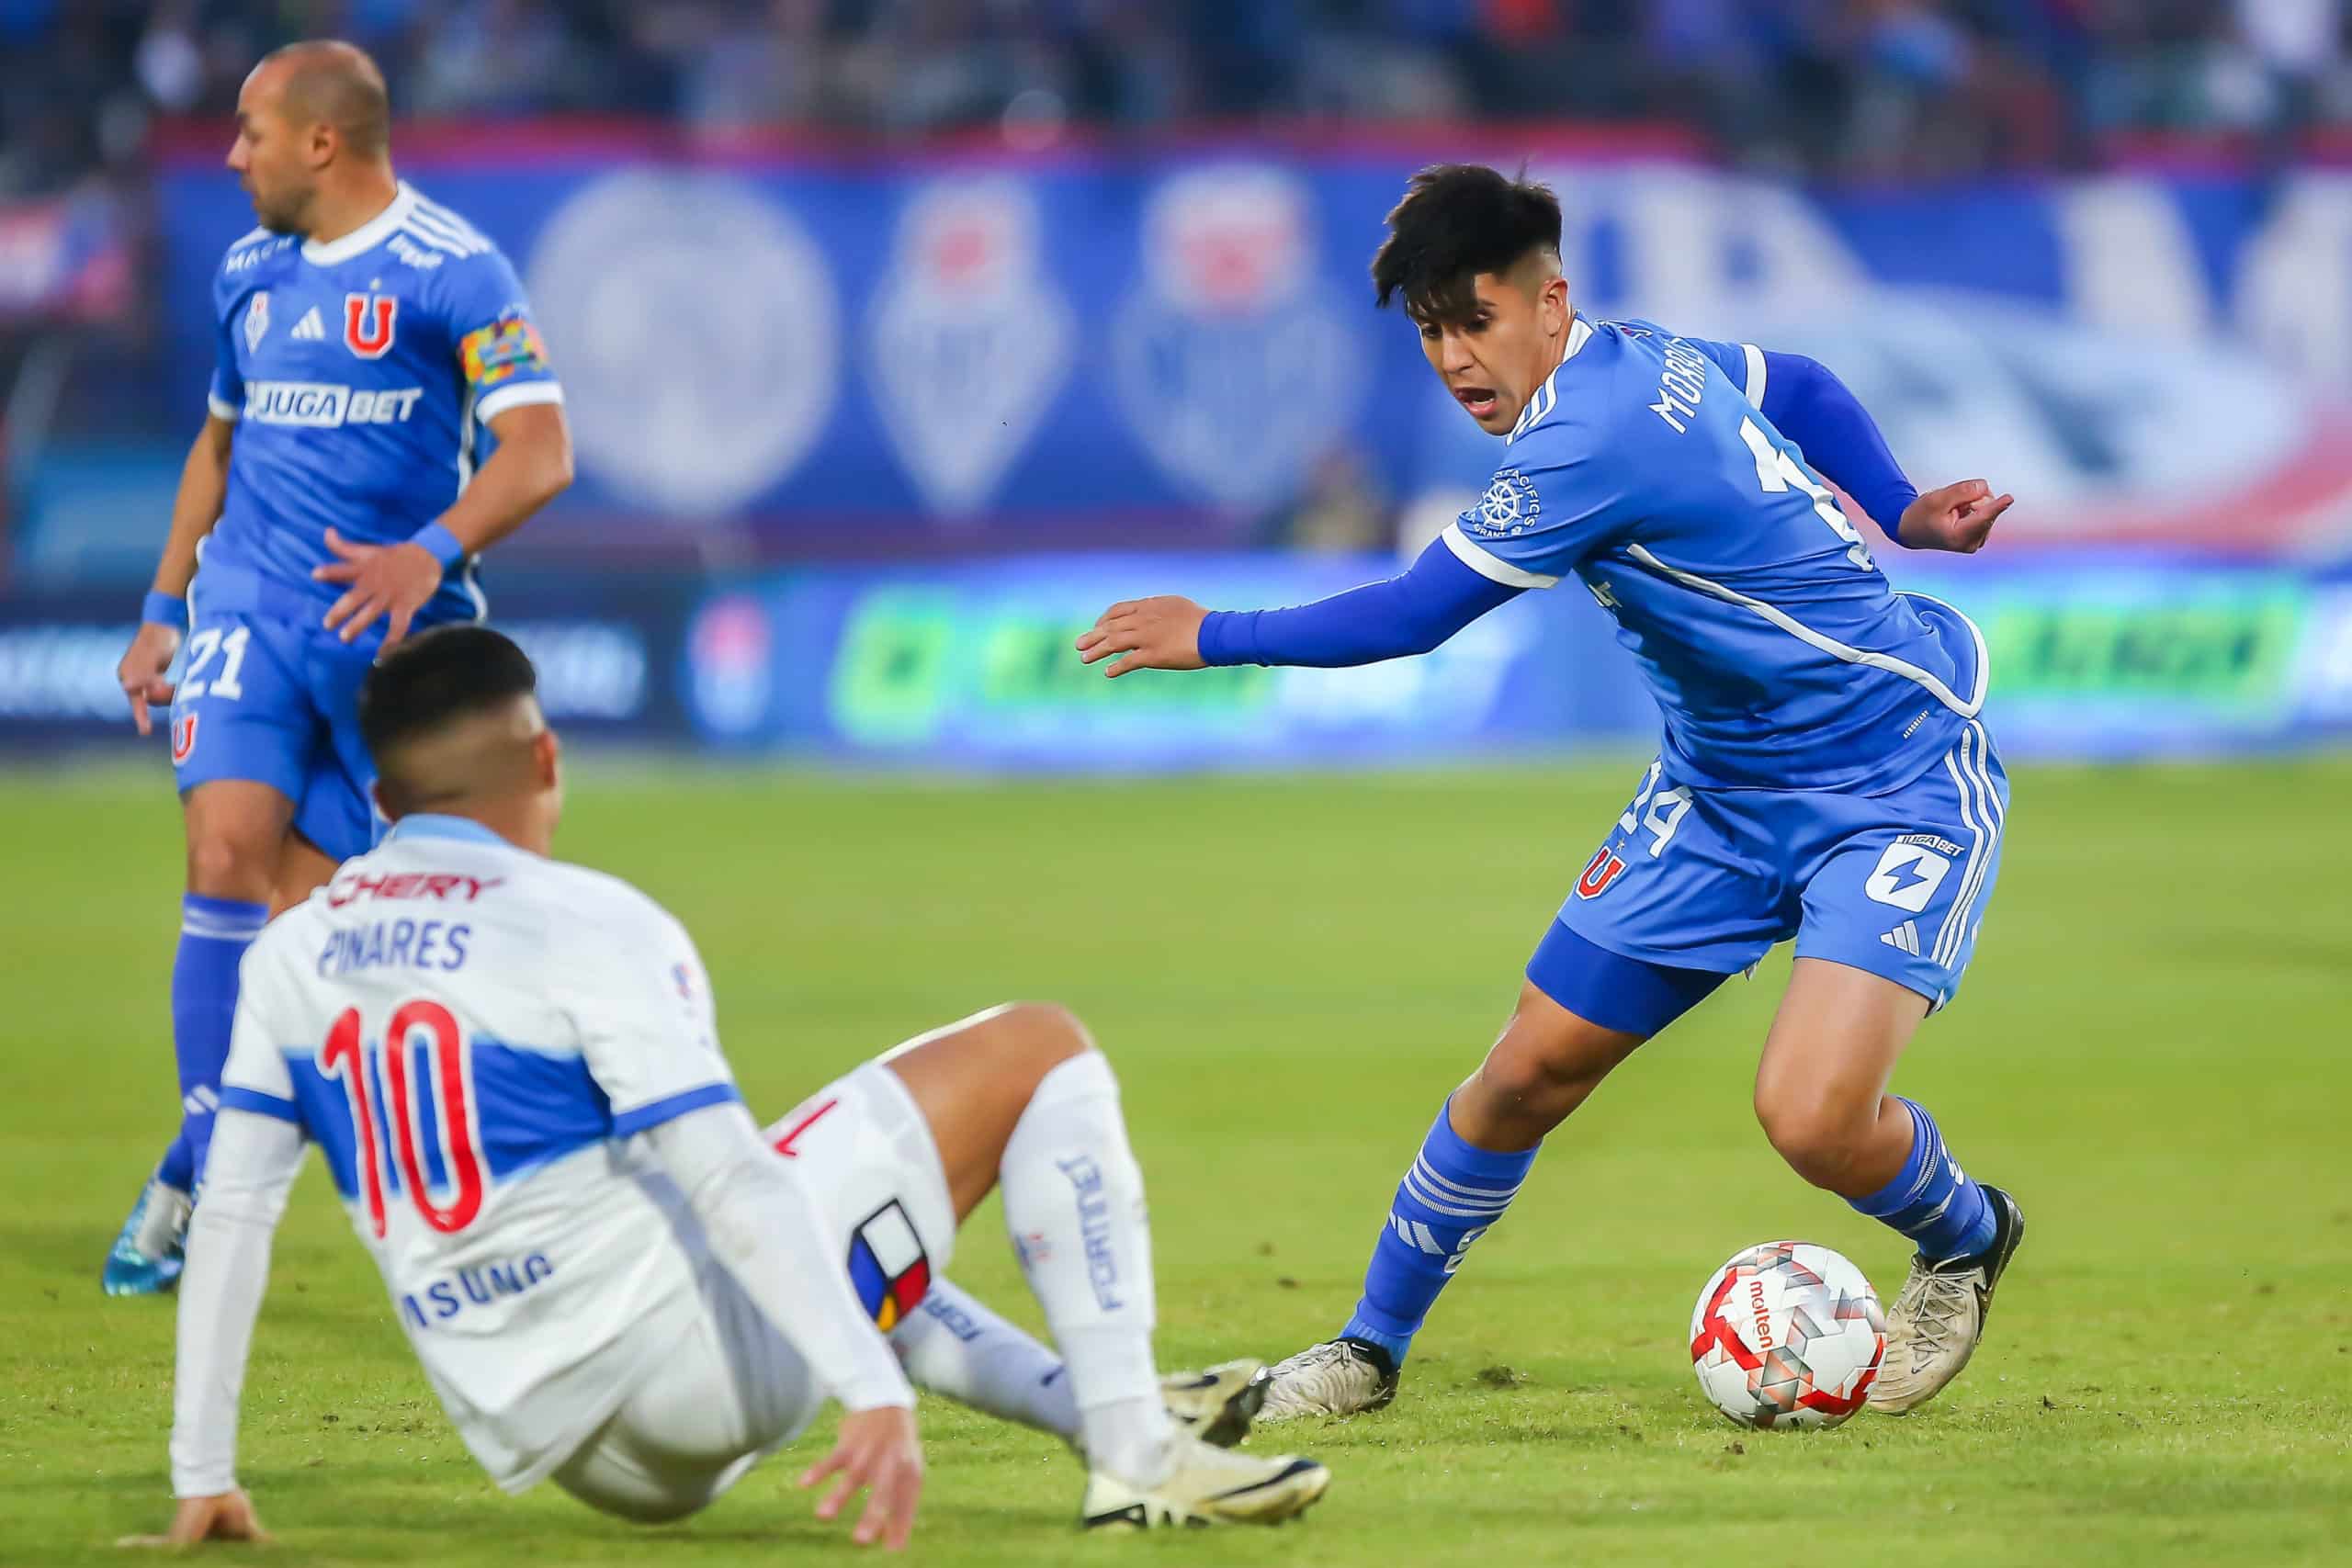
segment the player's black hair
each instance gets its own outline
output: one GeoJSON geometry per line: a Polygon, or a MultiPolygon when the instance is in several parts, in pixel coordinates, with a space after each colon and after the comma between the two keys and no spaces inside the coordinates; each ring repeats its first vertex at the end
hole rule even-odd
{"type": "Polygon", "coordinates": [[[1514,178],[1485,165],[1455,164],[1427,166],[1411,177],[1405,196],[1386,217],[1390,235],[1375,254],[1371,270],[1381,309],[1401,293],[1405,310],[1418,321],[1464,321],[1475,312],[1474,280],[1479,273],[1504,274],[1537,250],[1559,251],[1563,219],[1558,199],[1547,186],[1521,175],[1514,178]]]}
{"type": "Polygon", "coordinates": [[[523,649],[504,635],[482,626],[458,625],[435,628],[396,644],[370,671],[358,693],[357,716],[363,739],[381,772],[400,745],[429,735],[459,719],[492,710],[536,692],[537,671],[523,649]]]}

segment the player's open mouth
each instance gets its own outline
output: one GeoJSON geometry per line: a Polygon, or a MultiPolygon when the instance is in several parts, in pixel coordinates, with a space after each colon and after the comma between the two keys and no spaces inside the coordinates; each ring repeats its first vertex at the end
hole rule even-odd
{"type": "Polygon", "coordinates": [[[1494,412],[1498,399],[1493,389],[1455,387],[1453,392],[1467,412],[1476,418],[1486,417],[1494,412]]]}

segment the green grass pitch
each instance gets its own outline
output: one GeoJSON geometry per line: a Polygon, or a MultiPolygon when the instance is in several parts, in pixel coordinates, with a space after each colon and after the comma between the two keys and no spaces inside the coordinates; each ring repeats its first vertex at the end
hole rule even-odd
{"type": "MultiPolygon", "coordinates": [[[[1325,1505],[1293,1529],[1114,1543],[1074,1532],[1080,1471],[1057,1444],[939,1404],[925,1409],[932,1475],[914,1560],[927,1563],[1158,1562],[1336,1564],[1770,1562],[2251,1563],[2352,1559],[2352,760],[2145,770],[2019,770],[2003,877],[1964,995],[1924,1030],[1897,1083],[1933,1105],[1965,1167],[2019,1193],[2032,1229],[1974,1366],[1937,1404],[1817,1435],[1738,1432],[1699,1402],[1682,1339],[1693,1294],[1740,1245],[1795,1234],[1847,1250],[1891,1293],[1903,1246],[1785,1172],[1752,1124],[1747,1088],[1786,951],[1647,1049],[1553,1141],[1524,1192],[1441,1303],[1389,1413],[1261,1437],[1326,1459],[1337,1477],[1325,1505]]],[[[1285,1353],[1338,1327],[1395,1181],[1441,1098],[1476,1060],[1512,1000],[1521,962],[1638,773],[1629,765],[1364,777],[930,786],[589,763],[577,770],[561,852],[631,877],[683,917],[707,955],[729,1050],[755,1109],[775,1113],[829,1076],[907,1034],[1005,997],[1054,997],[1079,1008],[1114,1057],[1153,1198],[1165,1362],[1285,1353]]],[[[0,778],[5,1043],[0,1057],[0,1564],[122,1562],[113,1538],[165,1522],[170,1305],[101,1298],[99,1258],[174,1119],[165,999],[180,854],[167,784],[145,771],[0,778]]],[[[494,1494],[443,1422],[314,1161],[284,1224],[245,1399],[242,1472],[287,1563],[729,1563],[842,1560],[852,1550],[789,1483],[831,1421],[695,1521],[650,1533],[593,1515],[548,1486],[515,1502],[494,1494]]],[[[953,1275],[1035,1325],[992,1205],[967,1228],[953,1275]]]]}

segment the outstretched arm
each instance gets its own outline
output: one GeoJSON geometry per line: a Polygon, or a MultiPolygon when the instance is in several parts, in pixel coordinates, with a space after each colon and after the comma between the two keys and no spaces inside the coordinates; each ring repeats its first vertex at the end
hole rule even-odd
{"type": "Polygon", "coordinates": [[[273,1235],[301,1163],[301,1131],[291,1119],[223,1105],[208,1160],[204,1194],[191,1222],[177,1306],[176,1363],[170,1455],[174,1493],[182,1503],[167,1543],[179,1545],[208,1538],[243,1539],[258,1530],[234,1475],[240,1398],[254,1325],[268,1275],[273,1235]]]}
{"type": "Polygon", "coordinates": [[[1105,672],[1113,678],[1135,669],[1186,670],[1243,664],[1344,667],[1429,652],[1478,617],[1523,592],[1521,587],[1499,583],[1475,570],[1442,541],[1430,544],[1407,572],[1299,606],[1243,612],[1210,612],[1187,599],[1167,596],[1114,604],[1076,644],[1084,663],[1123,654],[1105,672]]]}
{"type": "Polygon", "coordinates": [[[1922,494],[1906,479],[1874,420],[1839,378],[1820,363],[1804,355],[1758,350],[1747,368],[1748,392],[1775,427],[1798,445],[1809,463],[1849,494],[1894,542],[1912,547],[1973,552],[1984,545],[1995,520],[2012,503],[2013,496],[1995,496],[1986,481],[1973,479],[1922,494]]]}

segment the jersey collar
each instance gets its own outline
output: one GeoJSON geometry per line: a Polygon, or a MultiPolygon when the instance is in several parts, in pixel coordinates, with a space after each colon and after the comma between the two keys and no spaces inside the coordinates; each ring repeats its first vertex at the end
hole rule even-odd
{"type": "Polygon", "coordinates": [[[307,240],[302,246],[302,257],[316,265],[332,265],[352,260],[381,243],[410,219],[420,198],[405,182],[399,182],[395,197],[382,211],[361,227],[334,241],[323,243],[307,240]]]}
{"type": "Polygon", "coordinates": [[[1557,396],[1555,384],[1560,369],[1584,347],[1593,334],[1592,327],[1580,315],[1573,317],[1561,364],[1545,378],[1522,412],[1521,416],[1505,440],[1507,445],[1513,443],[1544,419],[1556,407],[1557,396]]]}
{"type": "Polygon", "coordinates": [[[404,818],[386,834],[386,841],[433,839],[486,843],[511,848],[510,842],[487,826],[469,818],[438,813],[418,813],[404,818]]]}

